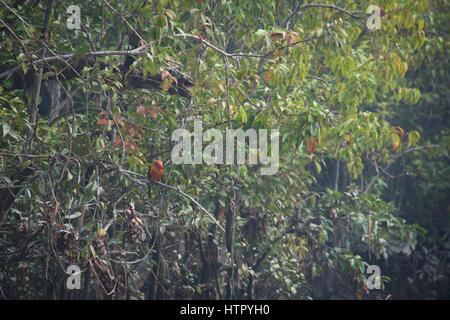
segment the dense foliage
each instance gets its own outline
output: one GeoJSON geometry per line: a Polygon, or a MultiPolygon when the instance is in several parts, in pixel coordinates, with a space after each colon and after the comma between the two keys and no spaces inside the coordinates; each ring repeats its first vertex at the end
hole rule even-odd
{"type": "Polygon", "coordinates": [[[448,298],[449,230],[448,112],[449,106],[447,15],[446,1],[395,0],[391,1],[325,1],[315,4],[304,1],[125,0],[53,1],[0,1],[0,297],[8,299],[62,299],[73,298],[96,299],[323,299],[448,298]],[[172,164],[172,132],[180,127],[194,133],[194,120],[202,120],[203,130],[214,127],[224,134],[227,128],[280,130],[279,169],[275,175],[261,175],[261,164],[172,164]],[[145,175],[156,158],[165,162],[165,174],[161,184],[152,183],[145,175]],[[68,265],[81,267],[81,290],[69,290],[66,285],[68,265]],[[381,8],[380,30],[369,30],[367,8],[374,3],[381,8]],[[381,266],[381,289],[370,289],[367,282],[369,265],[381,266]],[[69,28],[67,8],[72,5],[80,6],[80,29],[69,28]]]}

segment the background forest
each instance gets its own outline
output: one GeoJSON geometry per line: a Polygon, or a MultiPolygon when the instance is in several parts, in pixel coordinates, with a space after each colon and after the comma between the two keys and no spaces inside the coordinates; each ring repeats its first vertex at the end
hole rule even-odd
{"type": "Polygon", "coordinates": [[[0,0],[0,298],[5,299],[449,299],[450,230],[449,113],[449,6],[446,0],[327,1],[135,0],[0,0]],[[195,120],[202,120],[203,130],[214,127],[225,134],[225,129],[279,129],[279,171],[273,175],[261,175],[261,164],[173,164],[171,132],[182,127],[193,133],[195,120]],[[157,158],[164,163],[165,172],[161,184],[151,181],[146,173],[157,158]],[[80,268],[81,289],[67,287],[70,265],[80,268]],[[381,271],[380,290],[370,286],[368,269],[375,264],[381,271]],[[375,4],[379,11],[366,10],[375,4]]]}

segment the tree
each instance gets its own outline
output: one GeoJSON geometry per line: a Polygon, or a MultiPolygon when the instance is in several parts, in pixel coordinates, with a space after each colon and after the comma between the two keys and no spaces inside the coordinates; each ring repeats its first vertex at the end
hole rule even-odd
{"type": "MultiPolygon", "coordinates": [[[[0,91],[2,138],[0,145],[1,166],[0,259],[3,295],[7,298],[212,298],[276,299],[385,297],[367,290],[367,265],[379,264],[396,252],[411,255],[422,229],[397,216],[395,203],[382,198],[386,180],[382,173],[420,140],[419,132],[390,122],[391,106],[401,103],[413,105],[420,99],[420,91],[403,79],[408,69],[417,65],[425,38],[423,18],[429,13],[425,1],[380,1],[380,30],[370,30],[367,25],[369,1],[339,1],[314,4],[298,1],[127,1],[39,2],[19,0],[11,4],[1,3],[0,91]],[[274,175],[261,175],[261,165],[233,164],[196,165],[171,163],[172,131],[183,128],[193,133],[194,120],[201,120],[204,129],[280,129],[279,171],[274,175]],[[83,270],[83,290],[75,292],[65,288],[67,267],[73,263],[83,270]],[[145,178],[149,165],[159,157],[165,164],[165,175],[160,185],[145,178]],[[80,29],[67,29],[68,5],[80,6],[80,29]]],[[[383,270],[383,285],[390,278],[383,270]]],[[[237,148],[250,149],[245,143],[237,148]]]]}

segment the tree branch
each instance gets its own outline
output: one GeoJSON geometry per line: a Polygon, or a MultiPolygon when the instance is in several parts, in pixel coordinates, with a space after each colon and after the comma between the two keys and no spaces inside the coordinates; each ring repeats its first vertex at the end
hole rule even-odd
{"type": "Polygon", "coordinates": [[[159,183],[153,181],[149,179],[145,176],[131,171],[122,169],[117,166],[116,167],[119,171],[121,173],[125,175],[133,181],[139,184],[144,185],[151,183],[152,184],[159,185],[165,188],[173,190],[188,198],[189,199],[204,212],[208,215],[213,222],[224,232],[225,232],[225,230],[219,222],[215,219],[213,215],[206,210],[203,206],[190,195],[184,192],[177,188],[161,182],[159,183]],[[140,180],[132,177],[129,175],[134,175],[141,178],[146,179],[144,180],[140,180]]]}
{"type": "MultiPolygon", "coordinates": [[[[136,48],[131,50],[119,51],[100,51],[90,52],[83,54],[76,54],[74,53],[62,55],[56,55],[49,57],[38,59],[26,62],[23,63],[27,64],[40,64],[44,62],[50,62],[58,60],[69,60],[75,57],[97,56],[120,55],[141,55],[145,53],[145,49],[153,43],[149,43],[136,48]]],[[[22,69],[22,64],[15,67],[0,74],[0,79],[7,77],[16,72],[22,69]]]]}
{"type": "MultiPolygon", "coordinates": [[[[393,161],[386,166],[387,167],[382,170],[385,174],[388,174],[387,171],[391,166],[394,162],[394,160],[402,156],[407,153],[415,151],[418,151],[430,148],[441,148],[441,146],[432,144],[433,145],[429,145],[420,147],[416,147],[407,149],[400,153],[396,155],[392,158],[393,161]]],[[[372,178],[372,180],[367,186],[363,193],[367,193],[371,187],[372,187],[376,180],[372,178]]],[[[381,176],[381,171],[380,170],[376,176],[377,177],[381,176]]]]}
{"type": "Polygon", "coordinates": [[[353,18],[358,20],[363,18],[354,14],[357,12],[350,12],[344,9],[333,5],[321,4],[306,4],[308,5],[301,6],[297,11],[295,14],[296,14],[300,11],[310,8],[327,8],[339,11],[348,15],[353,18]]]}
{"type": "Polygon", "coordinates": [[[295,46],[299,44],[307,42],[311,40],[311,38],[309,38],[302,40],[298,41],[294,43],[283,46],[280,47],[262,54],[244,53],[228,53],[223,50],[218,48],[207,41],[207,40],[199,38],[197,35],[187,34],[174,34],[175,37],[186,37],[196,39],[207,46],[208,46],[222,55],[228,58],[232,58],[233,59],[237,57],[246,57],[263,58],[278,51],[286,48],[295,46]]]}

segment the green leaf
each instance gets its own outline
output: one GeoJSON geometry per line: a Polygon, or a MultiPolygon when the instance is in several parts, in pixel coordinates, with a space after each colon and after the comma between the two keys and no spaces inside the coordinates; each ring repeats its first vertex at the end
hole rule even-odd
{"type": "Polygon", "coordinates": [[[78,211],[79,212],[76,212],[70,215],[65,216],[64,219],[68,219],[69,220],[77,218],[80,216],[81,216],[82,213],[78,211]]]}
{"type": "Polygon", "coordinates": [[[96,257],[96,252],[93,246],[91,245],[89,245],[89,248],[91,253],[93,257],[96,257]]]}
{"type": "Polygon", "coordinates": [[[26,63],[22,63],[22,69],[24,74],[26,75],[27,72],[29,68],[27,64],[26,63]]]}
{"type": "Polygon", "coordinates": [[[265,30],[261,29],[258,29],[255,34],[256,35],[258,40],[269,35],[269,32],[265,30]]]}
{"type": "Polygon", "coordinates": [[[2,121],[3,132],[3,136],[4,136],[8,135],[11,131],[12,130],[10,126],[6,121],[2,121]]]}

